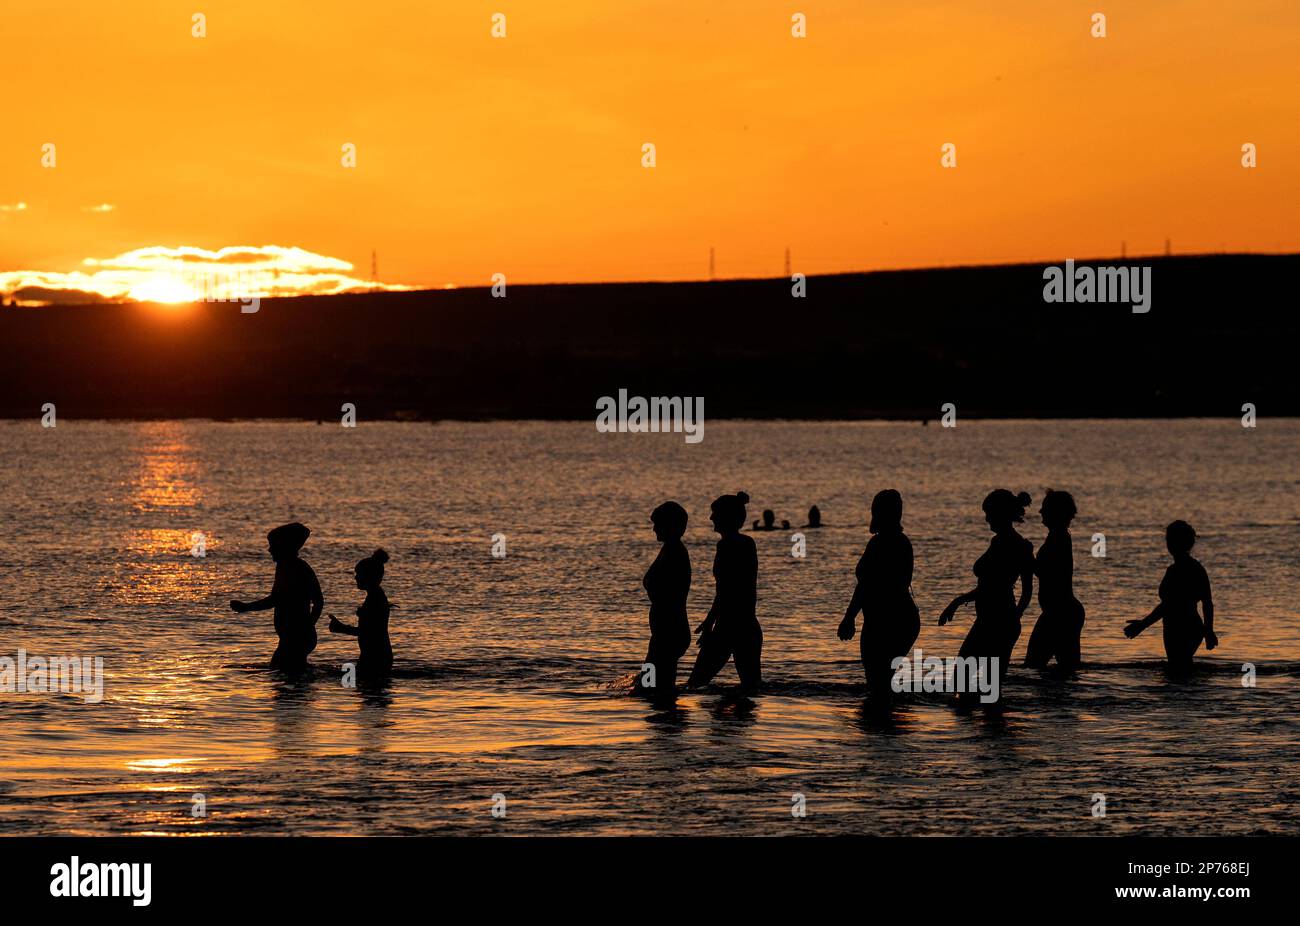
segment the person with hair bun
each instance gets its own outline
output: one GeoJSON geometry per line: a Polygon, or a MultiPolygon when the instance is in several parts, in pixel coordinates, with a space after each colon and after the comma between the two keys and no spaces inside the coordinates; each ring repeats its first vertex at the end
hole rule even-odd
{"type": "Polygon", "coordinates": [[[392,668],[393,654],[388,632],[389,615],[392,607],[381,586],[389,556],[383,549],[377,549],[371,556],[361,559],[355,566],[355,579],[357,588],[366,592],[366,600],[355,610],[359,622],[354,626],[342,623],[330,614],[328,628],[333,633],[357,637],[360,651],[357,667],[357,677],[372,678],[386,676],[392,668]]]}
{"type": "Polygon", "coordinates": [[[959,651],[959,657],[996,658],[1001,682],[1005,682],[1012,651],[1021,631],[1021,618],[1032,599],[1034,566],[1032,544],[1016,531],[1015,524],[1023,522],[1025,509],[1032,502],[1029,493],[1014,494],[1005,489],[996,489],[982,502],[985,518],[994,535],[988,548],[974,564],[977,586],[969,592],[959,595],[945,608],[938,621],[940,627],[951,621],[959,607],[973,601],[976,607],[976,618],[959,651]],[[1017,579],[1021,585],[1019,598],[1014,594],[1017,579]]]}
{"type": "Polygon", "coordinates": [[[1059,669],[1072,672],[1081,664],[1080,639],[1085,617],[1084,608],[1074,595],[1072,584],[1073,566],[1070,524],[1078,511],[1071,493],[1049,489],[1040,508],[1041,518],[1049,533],[1036,554],[1034,570],[1039,580],[1038,598],[1041,610],[1028,643],[1024,661],[1025,667],[1045,668],[1054,656],[1059,669]]]}
{"type": "Polygon", "coordinates": [[[1208,574],[1200,562],[1190,555],[1196,540],[1196,532],[1188,522],[1177,520],[1166,527],[1166,546],[1174,561],[1168,568],[1159,586],[1160,602],[1145,619],[1130,621],[1123,632],[1133,639],[1158,620],[1163,620],[1163,640],[1170,670],[1186,672],[1192,668],[1194,655],[1203,640],[1208,651],[1217,648],[1218,640],[1213,628],[1214,610],[1208,574]],[[1204,615],[1203,619],[1196,609],[1199,602],[1204,615]]]}
{"type": "Polygon", "coordinates": [[[733,495],[722,495],[712,503],[710,518],[719,536],[713,567],[716,589],[714,601],[707,617],[698,627],[699,650],[687,687],[697,688],[709,683],[730,659],[734,660],[743,689],[754,690],[761,685],[762,630],[756,616],[758,562],[756,547],[752,538],[740,532],[746,520],[746,506],[750,497],[743,491],[733,495]]]}
{"type": "Polygon", "coordinates": [[[903,502],[898,490],[886,489],[876,493],[871,505],[870,538],[856,568],[857,585],[837,631],[840,640],[849,641],[855,634],[857,613],[864,614],[860,644],[861,659],[870,696],[884,704],[890,700],[893,659],[909,655],[920,631],[919,611],[912,597],[913,549],[902,527],[903,502]]]}
{"type": "Polygon", "coordinates": [[[687,612],[687,600],[691,583],[691,566],[688,552],[682,540],[689,518],[684,508],[675,501],[666,501],[653,510],[651,517],[655,535],[662,545],[656,558],[644,576],[643,585],[650,599],[649,618],[651,637],[645,663],[653,668],[653,675],[648,676],[644,669],[638,677],[638,688],[658,701],[671,702],[675,699],[678,662],[690,647],[691,633],[687,612]]]}

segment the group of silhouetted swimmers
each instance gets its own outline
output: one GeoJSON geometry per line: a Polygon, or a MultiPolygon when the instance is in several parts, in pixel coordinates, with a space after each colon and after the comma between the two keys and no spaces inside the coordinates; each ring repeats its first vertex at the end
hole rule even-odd
{"type": "MultiPolygon", "coordinates": [[[[254,602],[231,601],[230,606],[237,613],[274,609],[274,626],[279,640],[270,667],[296,673],[306,668],[308,656],[318,643],[315,626],[323,612],[324,598],[313,568],[298,555],[310,535],[309,528],[297,522],[276,527],[267,534],[269,551],[276,564],[273,586],[269,595],[254,602]]],[[[334,633],[356,636],[360,650],[356,668],[358,678],[383,678],[392,668],[393,655],[388,633],[388,619],[392,607],[381,586],[388,557],[384,550],[378,548],[372,555],[359,561],[355,568],[356,587],[366,593],[365,601],[356,609],[357,625],[348,625],[329,615],[329,630],[334,633]]]]}
{"type": "MultiPolygon", "coordinates": [[[[762,512],[761,520],[755,520],[752,525],[752,530],[759,531],[789,530],[792,526],[788,520],[782,520],[779,529],[775,522],[775,514],[772,510],[768,509],[762,512]]],[[[822,527],[820,511],[817,505],[813,505],[809,510],[807,523],[801,529],[818,529],[822,527]]]]}
{"type": "MultiPolygon", "coordinates": [[[[1021,630],[1021,618],[1032,601],[1034,576],[1039,578],[1040,614],[1028,643],[1024,666],[1045,669],[1052,660],[1067,673],[1079,667],[1084,610],[1072,589],[1073,559],[1069,527],[1078,510],[1069,492],[1049,490],[1039,511],[1049,534],[1037,552],[1016,529],[1031,501],[1029,494],[997,489],[984,498],[983,511],[994,538],[974,565],[976,587],[954,598],[938,618],[940,627],[950,622],[963,604],[974,603],[976,618],[959,651],[959,657],[996,658],[1003,681],[1021,630]]],[[[837,632],[845,642],[855,635],[858,613],[864,614],[859,651],[870,694],[888,699],[895,659],[908,657],[920,631],[920,614],[912,595],[913,551],[902,525],[903,501],[896,489],[879,491],[871,503],[870,539],[856,568],[857,583],[837,632]]],[[[698,654],[685,687],[696,688],[708,683],[733,658],[744,691],[761,685],[762,630],[756,615],[758,559],[754,541],[739,532],[746,519],[747,494],[719,496],[711,506],[711,522],[719,536],[713,566],[716,589],[711,609],[696,631],[700,636],[698,654]]],[[[638,682],[644,693],[670,701],[675,695],[677,663],[687,652],[691,637],[686,605],[692,574],[683,540],[688,513],[671,500],[657,507],[650,518],[662,548],[642,581],[650,599],[650,642],[645,664],[655,667],[653,686],[638,682]]],[[[1188,523],[1175,520],[1166,530],[1166,544],[1174,560],[1160,584],[1159,603],[1146,618],[1129,622],[1124,631],[1131,638],[1163,619],[1165,649],[1171,670],[1186,671],[1203,640],[1208,650],[1217,646],[1209,581],[1205,569],[1190,555],[1197,535],[1188,523]]]]}
{"type": "MultiPolygon", "coordinates": [[[[997,489],[984,498],[983,511],[993,536],[986,551],[974,562],[975,588],[954,598],[938,618],[940,627],[950,622],[963,604],[975,603],[975,620],[959,650],[959,658],[995,658],[1003,681],[1038,577],[1040,613],[1028,643],[1024,666],[1044,669],[1054,658],[1059,669],[1072,671],[1080,665],[1080,640],[1085,614],[1072,589],[1073,562],[1070,529],[1077,507],[1069,492],[1048,490],[1039,512],[1049,534],[1037,551],[1016,529],[1031,501],[1029,494],[997,489]]],[[[895,660],[908,656],[920,632],[920,614],[911,592],[914,553],[902,526],[903,502],[897,490],[887,489],[876,494],[871,504],[870,539],[856,567],[856,586],[837,631],[840,640],[852,640],[861,613],[860,658],[871,695],[888,699],[895,660]]],[[[761,686],[762,629],[756,614],[758,559],[755,541],[742,533],[749,496],[743,492],[715,499],[709,517],[719,537],[713,563],[715,595],[707,616],[696,629],[699,650],[685,687],[704,687],[732,660],[745,692],[761,686]]],[[[645,661],[654,676],[641,675],[637,686],[659,699],[675,697],[678,663],[689,649],[692,635],[686,608],[693,573],[683,540],[689,515],[680,504],[667,500],[650,515],[661,549],[642,580],[649,599],[650,644],[645,661]]],[[[1217,646],[1210,583],[1204,567],[1190,555],[1197,536],[1188,523],[1175,520],[1166,530],[1166,544],[1173,559],[1159,587],[1159,603],[1145,618],[1127,623],[1124,633],[1132,639],[1157,621],[1163,621],[1164,645],[1171,670],[1187,671],[1202,641],[1210,651],[1217,646]]],[[[276,567],[271,594],[255,602],[231,601],[236,613],[272,609],[279,642],[270,666],[291,672],[303,670],[318,641],[315,626],[323,612],[324,598],[315,572],[298,554],[311,533],[304,525],[292,522],[269,531],[268,546],[276,567]]],[[[381,586],[388,556],[381,548],[355,565],[355,585],[366,594],[353,627],[330,616],[329,631],[358,637],[357,678],[384,678],[392,668],[393,653],[387,632],[391,606],[381,586]]],[[[820,526],[820,513],[813,507],[808,526],[820,526]]]]}

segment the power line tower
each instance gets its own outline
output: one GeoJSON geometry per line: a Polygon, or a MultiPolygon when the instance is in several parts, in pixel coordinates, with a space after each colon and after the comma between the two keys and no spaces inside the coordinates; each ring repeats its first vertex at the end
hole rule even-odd
{"type": "Polygon", "coordinates": [[[1172,255],[1171,242],[1170,238],[1166,238],[1165,247],[1165,256],[1168,257],[1172,255]]]}
{"type": "Polygon", "coordinates": [[[785,250],[784,269],[786,277],[790,277],[792,274],[791,252],[789,246],[786,246],[785,250]]]}
{"type": "Polygon", "coordinates": [[[377,252],[372,249],[371,260],[371,278],[372,282],[377,282],[377,252]]]}
{"type": "Polygon", "coordinates": [[[710,281],[715,280],[715,257],[714,248],[711,246],[709,250],[709,255],[708,276],[710,281]]]}
{"type": "Polygon", "coordinates": [[[1123,260],[1126,256],[1126,241],[1121,241],[1121,254],[1120,256],[1123,260]]]}

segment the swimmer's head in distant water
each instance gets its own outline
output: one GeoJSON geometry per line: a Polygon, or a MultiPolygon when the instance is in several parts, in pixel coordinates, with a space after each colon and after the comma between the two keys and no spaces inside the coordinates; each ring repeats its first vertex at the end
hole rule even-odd
{"type": "Polygon", "coordinates": [[[1015,494],[1005,489],[996,489],[985,498],[982,507],[990,527],[996,530],[1001,527],[1024,521],[1025,509],[1031,504],[1031,497],[1026,491],[1015,494]]]}
{"type": "Polygon", "coordinates": [[[371,556],[361,559],[355,566],[357,587],[363,589],[370,589],[378,586],[384,578],[384,568],[389,559],[389,555],[382,548],[376,550],[371,556]]]}
{"type": "Polygon", "coordinates": [[[1197,536],[1192,526],[1183,520],[1176,520],[1168,525],[1166,529],[1166,540],[1167,548],[1171,554],[1175,556],[1184,555],[1190,552],[1196,542],[1197,536]]]}
{"type": "Polygon", "coordinates": [[[651,520],[654,525],[657,538],[662,542],[680,539],[685,534],[688,518],[686,510],[675,501],[667,501],[660,505],[652,512],[651,520]]]}
{"type": "Polygon", "coordinates": [[[871,507],[872,516],[869,526],[869,532],[873,534],[896,532],[901,532],[902,528],[901,522],[903,506],[901,495],[896,489],[886,489],[880,491],[874,496],[871,507]]]}
{"type": "Polygon", "coordinates": [[[711,520],[719,533],[735,532],[739,530],[746,520],[746,506],[751,499],[746,492],[741,491],[733,495],[725,495],[718,497],[711,505],[711,520]]]}
{"type": "Polygon", "coordinates": [[[301,549],[310,535],[310,529],[298,522],[282,525],[269,531],[267,536],[269,548],[273,559],[290,558],[296,555],[301,549]]]}
{"type": "Polygon", "coordinates": [[[1049,489],[1046,494],[1040,508],[1040,513],[1043,524],[1049,528],[1067,528],[1077,513],[1077,507],[1071,494],[1064,491],[1049,489]]]}

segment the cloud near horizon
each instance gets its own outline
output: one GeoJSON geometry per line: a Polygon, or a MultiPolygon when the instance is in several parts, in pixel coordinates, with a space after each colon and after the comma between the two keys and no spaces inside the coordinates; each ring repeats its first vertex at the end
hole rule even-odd
{"type": "Polygon", "coordinates": [[[38,305],[140,301],[174,303],[335,294],[347,292],[410,290],[409,286],[362,280],[352,276],[353,263],[292,246],[231,246],[214,251],[188,246],[175,247],[157,246],[141,248],[105,259],[86,258],[85,269],[70,272],[25,270],[0,272],[0,295],[24,305],[38,305]]]}

